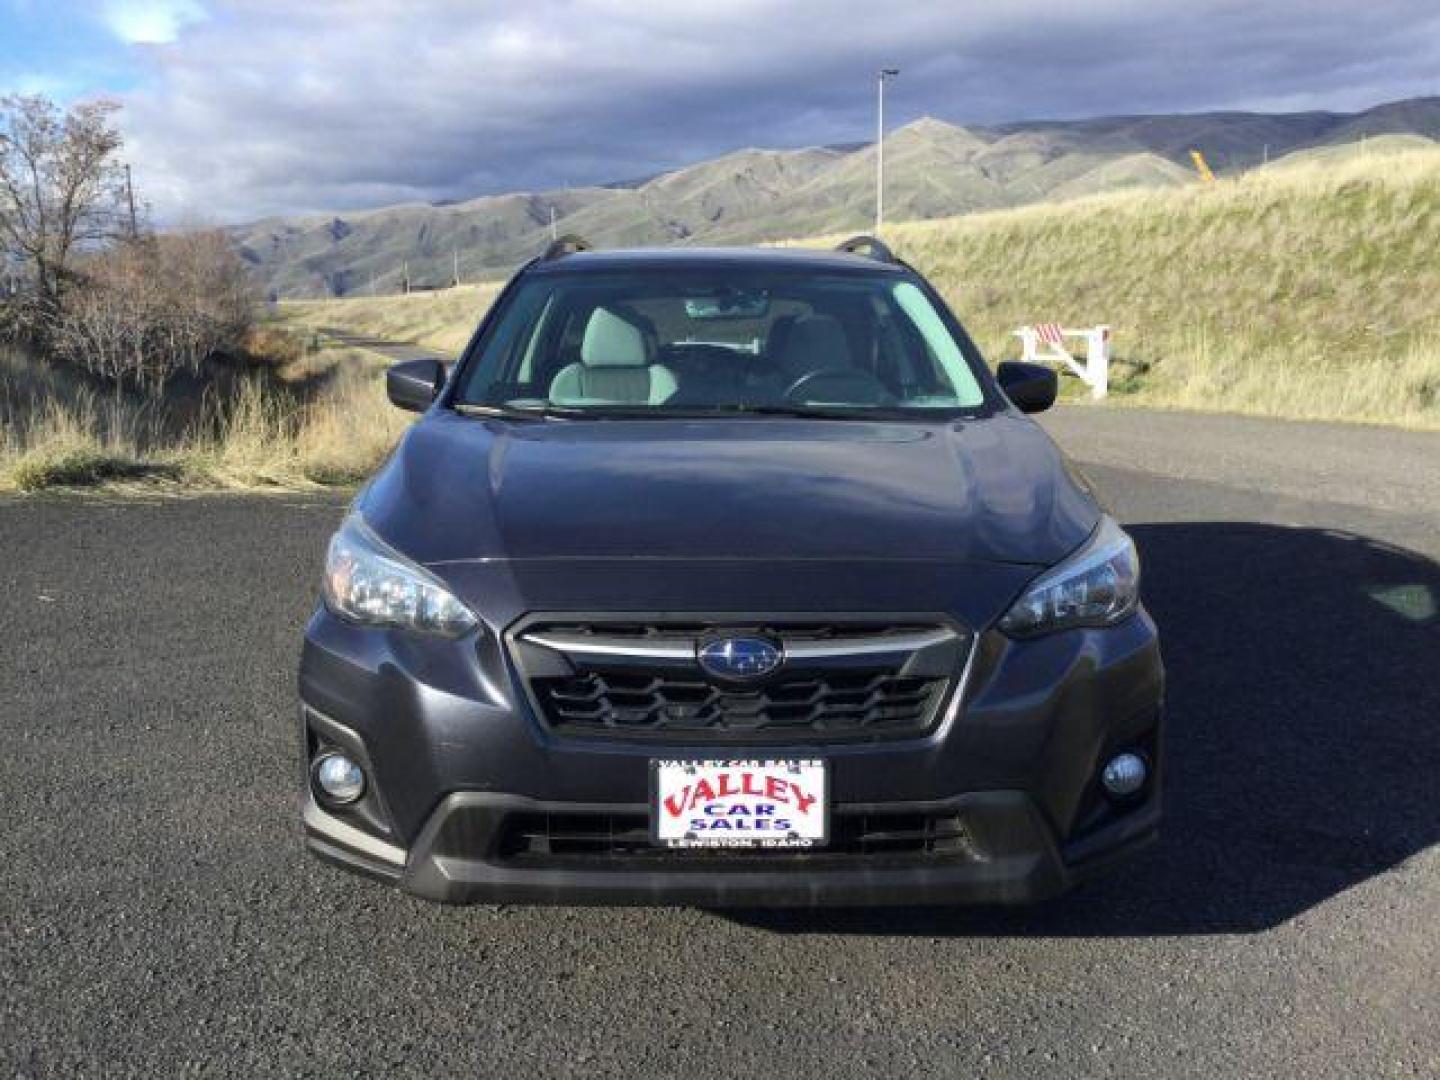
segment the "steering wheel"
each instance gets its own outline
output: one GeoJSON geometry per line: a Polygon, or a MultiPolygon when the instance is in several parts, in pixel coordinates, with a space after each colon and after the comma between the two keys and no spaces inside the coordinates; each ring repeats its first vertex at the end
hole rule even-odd
{"type": "Polygon", "coordinates": [[[869,372],[855,368],[832,368],[811,371],[799,377],[783,393],[788,401],[799,403],[807,400],[848,404],[879,405],[887,403],[893,398],[889,391],[879,379],[869,372]],[[823,387],[823,394],[818,392],[823,387]]]}

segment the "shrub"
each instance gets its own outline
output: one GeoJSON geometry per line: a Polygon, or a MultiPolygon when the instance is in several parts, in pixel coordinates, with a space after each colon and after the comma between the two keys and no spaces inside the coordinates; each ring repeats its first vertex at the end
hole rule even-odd
{"type": "Polygon", "coordinates": [[[158,386],[180,371],[198,372],[205,361],[218,354],[240,354],[253,321],[256,297],[248,271],[223,234],[208,232],[147,237],[95,255],[83,264],[77,283],[67,292],[64,306],[56,315],[48,337],[51,354],[103,378],[144,387],[158,386]]]}
{"type": "Polygon", "coordinates": [[[296,332],[272,323],[266,323],[250,327],[243,337],[240,344],[247,361],[254,365],[281,371],[298,363],[306,353],[304,338],[296,332]]]}

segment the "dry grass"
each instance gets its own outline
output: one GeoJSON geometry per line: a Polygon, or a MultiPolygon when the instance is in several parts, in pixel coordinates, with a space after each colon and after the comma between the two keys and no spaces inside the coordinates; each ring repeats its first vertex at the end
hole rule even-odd
{"type": "Polygon", "coordinates": [[[199,418],[176,432],[162,401],[124,397],[101,399],[86,387],[13,356],[0,356],[0,492],[121,481],[159,482],[230,489],[299,488],[355,483],[375,471],[411,418],[390,405],[383,392],[383,360],[361,350],[335,350],[325,356],[332,375],[312,397],[303,399],[262,374],[241,381],[225,401],[207,401],[199,418]]]}
{"type": "Polygon", "coordinates": [[[256,380],[244,384],[211,432],[191,440],[185,451],[186,464],[195,477],[229,487],[333,485],[354,483],[374,472],[413,418],[390,405],[383,388],[383,365],[352,350],[337,365],[335,376],[312,400],[298,405],[256,380]]]}
{"type": "Polygon", "coordinates": [[[386,341],[419,344],[452,356],[458,356],[499,290],[499,284],[466,285],[442,291],[376,297],[359,297],[321,301],[291,301],[281,305],[282,317],[288,324],[315,330],[337,329],[352,334],[386,341]]]}
{"type": "MultiPolygon", "coordinates": [[[[143,445],[153,429],[154,411],[125,398],[102,398],[80,380],[34,366],[16,353],[0,351],[0,490],[33,490],[50,486],[93,483],[134,475],[142,471],[143,445]]],[[[155,458],[151,463],[160,468],[170,464],[155,458]]]]}

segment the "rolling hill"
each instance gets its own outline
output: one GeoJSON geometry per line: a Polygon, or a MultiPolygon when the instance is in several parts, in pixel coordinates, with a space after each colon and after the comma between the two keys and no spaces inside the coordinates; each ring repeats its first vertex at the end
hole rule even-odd
{"type": "MultiPolygon", "coordinates": [[[[265,219],[231,231],[270,292],[282,297],[323,297],[399,291],[406,274],[418,288],[449,285],[457,256],[463,279],[496,277],[545,245],[552,209],[561,231],[579,233],[604,246],[686,243],[744,243],[865,228],[873,215],[874,146],[859,148],[745,149],[641,181],[620,185],[488,196],[446,205],[413,203],[339,215],[265,219]]],[[[1219,174],[1237,173],[1295,152],[1345,154],[1344,143],[1427,145],[1440,136],[1439,96],[1392,103],[1354,114],[1316,112],[1270,115],[1231,112],[1027,122],[987,127],[963,127],[928,117],[896,129],[885,139],[887,217],[892,220],[924,220],[1127,189],[1172,187],[1193,182],[1188,150],[1199,147],[1219,174]]]]}

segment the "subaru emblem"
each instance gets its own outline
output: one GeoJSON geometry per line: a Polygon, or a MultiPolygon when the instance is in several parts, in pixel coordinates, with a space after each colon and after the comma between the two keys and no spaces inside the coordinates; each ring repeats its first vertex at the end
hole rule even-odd
{"type": "Polygon", "coordinates": [[[726,636],[703,641],[697,647],[697,661],[705,672],[717,678],[732,680],[745,680],[758,679],[775,671],[783,662],[783,652],[778,642],[752,636],[726,636]]]}

